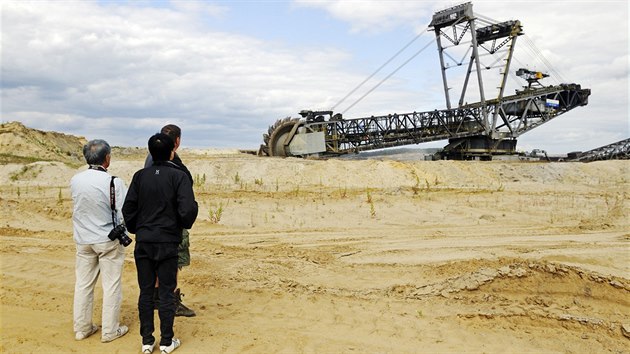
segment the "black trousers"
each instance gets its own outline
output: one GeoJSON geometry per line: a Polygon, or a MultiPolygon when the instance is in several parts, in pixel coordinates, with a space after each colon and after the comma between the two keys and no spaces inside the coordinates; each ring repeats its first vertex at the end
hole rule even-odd
{"type": "Polygon", "coordinates": [[[160,324],[161,339],[159,345],[170,346],[174,334],[173,329],[176,307],[176,301],[174,292],[176,288],[178,253],[178,243],[156,243],[136,242],[135,246],[134,255],[136,265],[138,282],[140,290],[138,305],[140,324],[140,331],[143,345],[155,343],[154,330],[154,302],[153,297],[156,280],[159,277],[159,305],[158,312],[160,324]]]}

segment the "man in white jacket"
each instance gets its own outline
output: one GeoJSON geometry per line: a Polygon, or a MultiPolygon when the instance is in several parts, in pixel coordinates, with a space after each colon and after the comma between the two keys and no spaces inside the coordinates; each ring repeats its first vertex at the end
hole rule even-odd
{"type": "Polygon", "coordinates": [[[128,333],[128,327],[119,323],[120,311],[122,299],[122,272],[125,255],[124,248],[119,239],[111,240],[108,235],[116,225],[121,225],[121,210],[127,190],[123,181],[118,178],[113,178],[107,171],[111,158],[111,147],[105,140],[91,140],[83,148],[83,154],[90,168],[73,176],[70,185],[73,202],[73,236],[76,243],[76,277],[74,299],[73,323],[76,340],[82,340],[97,332],[99,327],[92,320],[94,289],[100,273],[103,290],[102,327],[101,342],[110,342],[128,333]],[[114,213],[111,208],[112,202],[116,203],[114,213]]]}

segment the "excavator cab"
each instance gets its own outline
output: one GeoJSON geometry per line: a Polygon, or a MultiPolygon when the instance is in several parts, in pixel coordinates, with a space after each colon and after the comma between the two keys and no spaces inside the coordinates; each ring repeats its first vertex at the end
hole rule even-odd
{"type": "Polygon", "coordinates": [[[523,68],[521,68],[516,71],[516,75],[523,78],[524,79],[528,82],[528,89],[532,87],[534,85],[539,87],[543,87],[543,85],[538,81],[549,76],[548,74],[537,71],[533,71],[523,68]]]}

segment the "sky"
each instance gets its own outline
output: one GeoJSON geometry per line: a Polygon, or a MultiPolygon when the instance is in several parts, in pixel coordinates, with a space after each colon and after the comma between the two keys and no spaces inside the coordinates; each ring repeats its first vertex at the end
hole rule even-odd
{"type": "MultiPolygon", "coordinates": [[[[286,116],[296,117],[302,109],[342,111],[347,119],[394,113],[429,111],[446,108],[435,35],[427,29],[433,13],[463,2],[443,1],[237,1],[95,1],[61,0],[54,1],[0,0],[1,22],[1,94],[0,111],[2,122],[20,121],[27,127],[107,140],[113,146],[146,146],[148,138],[166,124],[178,124],[182,129],[182,147],[257,149],[269,125],[286,116]],[[371,76],[369,80],[344,101],[341,100],[371,76]]],[[[472,1],[475,14],[498,21],[521,20],[525,34],[517,39],[512,72],[521,67],[553,74],[544,84],[577,83],[592,90],[588,105],[573,110],[519,137],[517,149],[527,151],[537,148],[554,154],[589,150],[630,137],[629,128],[628,2],[624,0],[481,1],[472,1]]],[[[493,69],[483,83],[496,88],[498,71],[493,69]]],[[[508,88],[513,89],[525,84],[510,74],[508,88]]],[[[443,147],[447,141],[417,145],[421,147],[443,147]]],[[[453,70],[453,83],[462,75],[453,70]]]]}

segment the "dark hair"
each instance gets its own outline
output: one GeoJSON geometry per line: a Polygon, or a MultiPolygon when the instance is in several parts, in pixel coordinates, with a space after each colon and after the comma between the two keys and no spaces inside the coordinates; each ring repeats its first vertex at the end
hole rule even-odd
{"type": "Polygon", "coordinates": [[[94,139],[85,144],[83,148],[83,154],[86,160],[89,165],[102,165],[105,161],[107,155],[111,154],[111,148],[109,144],[104,140],[98,139],[94,139]]]}
{"type": "Polygon", "coordinates": [[[171,124],[167,124],[169,125],[165,125],[161,130],[161,133],[168,135],[173,141],[174,143],[178,140],[176,139],[181,137],[181,130],[178,126],[171,124]]]}
{"type": "Polygon", "coordinates": [[[170,160],[171,153],[174,148],[174,143],[172,139],[167,135],[163,133],[157,133],[150,138],[148,142],[148,147],[153,160],[156,161],[166,161],[170,160]]]}

